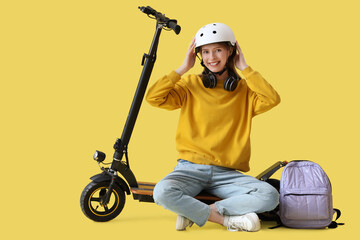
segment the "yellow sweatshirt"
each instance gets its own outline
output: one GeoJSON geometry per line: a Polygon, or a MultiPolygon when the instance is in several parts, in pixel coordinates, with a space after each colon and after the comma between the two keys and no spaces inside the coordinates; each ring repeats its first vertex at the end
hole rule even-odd
{"type": "Polygon", "coordinates": [[[146,98],[151,105],[169,110],[181,108],[180,116],[176,136],[176,146],[179,153],[178,158],[199,164],[213,165],[236,169],[245,172],[250,170],[249,164],[250,156],[250,134],[252,117],[268,110],[275,106],[280,102],[280,98],[278,94],[269,83],[265,81],[261,75],[250,67],[248,67],[242,71],[245,78],[240,81],[236,89],[232,92],[226,91],[223,87],[223,81],[218,81],[216,88],[213,89],[205,88],[199,75],[191,74],[182,78],[174,71],[160,79],[152,86],[149,89],[146,98]]]}

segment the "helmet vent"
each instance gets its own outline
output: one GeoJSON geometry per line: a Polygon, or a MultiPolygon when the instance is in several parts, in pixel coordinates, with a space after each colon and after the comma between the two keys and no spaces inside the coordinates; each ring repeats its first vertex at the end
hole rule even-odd
{"type": "Polygon", "coordinates": [[[214,31],[213,30],[213,34],[216,34],[218,32],[214,31]]]}
{"type": "Polygon", "coordinates": [[[205,34],[201,33],[200,36],[201,37],[205,34]]]}

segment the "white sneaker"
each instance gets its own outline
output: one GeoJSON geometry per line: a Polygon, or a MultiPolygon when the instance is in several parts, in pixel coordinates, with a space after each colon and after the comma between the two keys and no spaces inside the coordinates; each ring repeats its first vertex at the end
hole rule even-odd
{"type": "Polygon", "coordinates": [[[259,231],[261,227],[260,221],[256,213],[249,213],[239,216],[225,216],[224,226],[226,226],[229,231],[245,231],[252,232],[259,231]]]}
{"type": "Polygon", "coordinates": [[[176,230],[181,231],[186,230],[186,227],[191,227],[193,224],[193,222],[186,218],[182,216],[178,215],[177,217],[176,226],[176,230]]]}

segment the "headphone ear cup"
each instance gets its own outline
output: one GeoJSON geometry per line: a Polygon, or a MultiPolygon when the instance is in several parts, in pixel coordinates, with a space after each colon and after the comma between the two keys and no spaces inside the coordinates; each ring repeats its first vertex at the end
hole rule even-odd
{"type": "Polygon", "coordinates": [[[207,88],[215,88],[217,84],[217,80],[215,75],[211,73],[203,73],[202,77],[203,85],[207,88]]]}
{"type": "Polygon", "coordinates": [[[224,82],[224,89],[228,91],[234,91],[236,88],[238,84],[239,78],[236,74],[232,73],[229,72],[229,76],[224,82]]]}
{"type": "Polygon", "coordinates": [[[224,83],[224,89],[228,91],[234,91],[236,89],[237,85],[237,80],[232,77],[230,77],[226,79],[224,83]]]}

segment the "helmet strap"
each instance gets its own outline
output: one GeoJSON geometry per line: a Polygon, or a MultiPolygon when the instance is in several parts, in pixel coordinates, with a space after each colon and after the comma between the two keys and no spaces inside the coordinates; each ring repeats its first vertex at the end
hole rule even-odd
{"type": "Polygon", "coordinates": [[[225,65],[224,69],[218,72],[213,72],[214,74],[218,74],[220,77],[227,69],[225,65]]]}

